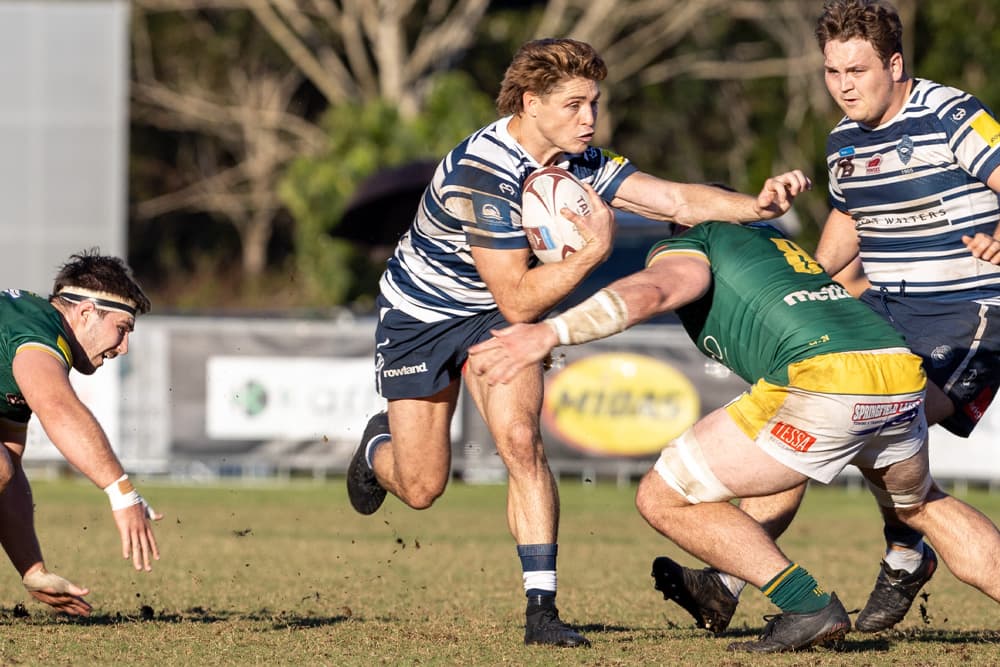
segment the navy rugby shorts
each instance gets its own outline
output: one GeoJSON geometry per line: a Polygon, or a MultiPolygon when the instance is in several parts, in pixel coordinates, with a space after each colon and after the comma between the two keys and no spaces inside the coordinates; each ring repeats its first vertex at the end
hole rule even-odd
{"type": "Polygon", "coordinates": [[[904,296],[887,291],[868,289],[860,298],[902,334],[911,350],[922,358],[924,368],[929,380],[943,390],[956,406],[954,414],[941,422],[941,426],[961,437],[969,436],[993,399],[1000,383],[1000,307],[970,302],[950,302],[904,296]]]}
{"type": "Polygon", "coordinates": [[[453,318],[431,323],[422,322],[395,308],[379,294],[376,303],[380,318],[376,330],[375,365],[375,378],[377,391],[385,399],[422,398],[436,394],[461,375],[461,369],[467,358],[469,347],[490,337],[490,330],[508,327],[508,323],[497,309],[470,316],[453,318]]]}

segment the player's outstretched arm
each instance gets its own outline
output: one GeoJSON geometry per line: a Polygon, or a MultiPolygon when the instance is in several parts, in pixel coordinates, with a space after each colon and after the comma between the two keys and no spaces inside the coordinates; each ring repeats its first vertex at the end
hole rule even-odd
{"type": "Polygon", "coordinates": [[[34,508],[30,485],[23,471],[21,461],[24,445],[24,430],[9,434],[0,427],[0,458],[7,460],[1,462],[12,474],[0,498],[0,542],[18,573],[22,578],[22,582],[29,594],[57,611],[73,615],[89,615],[91,607],[83,598],[90,591],[46,570],[34,525],[34,508]]]}
{"type": "Polygon", "coordinates": [[[79,399],[60,360],[44,350],[29,349],[17,353],[12,365],[14,377],[26,401],[39,420],[49,437],[70,464],[108,494],[121,539],[124,558],[131,558],[136,569],[151,570],[151,561],[160,558],[150,522],[163,517],[151,509],[130,483],[102,428],[88,408],[79,399]]]}
{"type": "Polygon", "coordinates": [[[93,608],[83,597],[91,592],[87,588],[79,586],[57,574],[47,571],[43,563],[38,562],[22,577],[22,582],[29,594],[38,600],[52,607],[55,611],[71,615],[88,616],[93,608]]]}
{"type": "Polygon", "coordinates": [[[618,280],[562,314],[535,324],[518,324],[505,329],[492,331],[493,337],[469,348],[470,370],[483,377],[489,384],[508,383],[523,369],[539,362],[557,345],[574,345],[608,337],[654,316],[677,308],[703,296],[711,283],[710,268],[705,260],[693,257],[677,255],[660,259],[644,270],[618,280]]]}
{"type": "Polygon", "coordinates": [[[771,219],[781,216],[789,211],[794,200],[798,195],[810,189],[812,185],[811,181],[801,170],[792,170],[767,179],[756,199],[755,213],[759,216],[758,219],[771,219]]]}

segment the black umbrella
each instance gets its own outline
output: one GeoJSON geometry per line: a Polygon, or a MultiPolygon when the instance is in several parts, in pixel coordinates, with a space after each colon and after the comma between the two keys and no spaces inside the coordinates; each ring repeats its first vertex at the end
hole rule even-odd
{"type": "Polygon", "coordinates": [[[437,165],[437,161],[421,160],[378,171],[362,182],[348,203],[339,225],[330,232],[334,236],[374,246],[395,245],[399,237],[409,226],[417,209],[421,195],[430,182],[437,165]]]}

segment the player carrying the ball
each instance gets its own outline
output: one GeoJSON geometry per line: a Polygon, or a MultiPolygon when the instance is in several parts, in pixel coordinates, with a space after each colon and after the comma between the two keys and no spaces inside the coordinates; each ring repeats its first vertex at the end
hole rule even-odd
{"type": "MultiPolygon", "coordinates": [[[[612,251],[615,218],[609,205],[656,219],[690,225],[706,220],[749,221],[774,218],[788,211],[794,198],[811,184],[799,170],[769,178],[756,198],[707,186],[670,182],[642,172],[620,155],[590,146],[597,123],[599,84],[607,74],[605,63],[590,45],[569,39],[542,39],[522,45],[504,75],[496,105],[502,118],[473,133],[443,158],[423,195],[412,225],[400,240],[381,279],[375,354],[376,385],[389,410],[371,417],[348,471],[347,488],[352,506],[363,515],[375,513],[389,491],[413,509],[426,509],[444,492],[450,475],[450,424],[460,392],[462,373],[469,347],[490,337],[490,330],[539,319],[577,287],[612,251]],[[577,223],[587,244],[561,262],[537,263],[521,222],[521,188],[530,173],[549,164],[563,167],[588,186],[591,212],[577,223]]],[[[574,647],[590,645],[588,640],[561,620],[555,605],[559,500],[556,482],[547,464],[538,426],[543,387],[541,367],[533,366],[520,371],[509,383],[494,386],[473,375],[466,375],[467,388],[492,435],[508,473],[507,522],[517,544],[527,601],[524,643],[574,647]]]]}

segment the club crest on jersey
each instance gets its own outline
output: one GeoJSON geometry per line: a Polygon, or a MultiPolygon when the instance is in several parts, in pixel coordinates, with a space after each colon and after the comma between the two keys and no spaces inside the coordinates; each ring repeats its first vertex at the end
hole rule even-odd
{"type": "Polygon", "coordinates": [[[497,197],[481,193],[475,192],[472,195],[472,202],[478,219],[491,222],[496,221],[502,222],[510,219],[510,204],[507,200],[497,197]]]}
{"type": "Polygon", "coordinates": [[[902,164],[905,165],[909,162],[913,155],[914,145],[912,138],[908,135],[904,135],[900,140],[896,147],[897,154],[902,164]]]}

